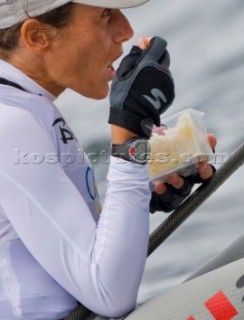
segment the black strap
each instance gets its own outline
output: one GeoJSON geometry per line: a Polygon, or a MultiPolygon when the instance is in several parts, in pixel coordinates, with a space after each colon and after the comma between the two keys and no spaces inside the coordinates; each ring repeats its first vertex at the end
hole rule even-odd
{"type": "Polygon", "coordinates": [[[21,86],[13,82],[0,77],[0,84],[6,85],[14,87],[23,91],[25,91],[21,86]]]}

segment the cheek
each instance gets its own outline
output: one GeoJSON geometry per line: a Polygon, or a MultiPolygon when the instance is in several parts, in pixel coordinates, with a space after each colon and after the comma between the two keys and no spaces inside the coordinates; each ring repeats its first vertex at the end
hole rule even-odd
{"type": "Polygon", "coordinates": [[[87,92],[89,92],[89,96],[90,98],[101,99],[105,98],[108,94],[109,92],[109,80],[108,71],[105,64],[97,59],[95,60],[89,62],[91,63],[86,64],[87,67],[83,70],[82,74],[82,78],[84,82],[83,84],[83,88],[86,88],[87,92]]]}
{"type": "Polygon", "coordinates": [[[65,87],[69,87],[77,82],[77,83],[84,82],[87,77],[88,79],[88,74],[86,65],[86,61],[82,60],[82,55],[78,51],[70,50],[65,50],[60,49],[60,50],[57,54],[52,56],[52,60],[50,64],[49,62],[50,67],[49,71],[52,72],[53,77],[57,82],[61,82],[65,87]]]}
{"type": "Polygon", "coordinates": [[[74,52],[60,48],[54,51],[54,54],[52,51],[48,58],[49,59],[48,64],[49,68],[48,69],[49,73],[58,81],[63,81],[65,78],[67,81],[75,70],[75,65],[77,65],[77,62],[75,62],[73,53],[74,52]]]}
{"type": "Polygon", "coordinates": [[[64,88],[69,88],[89,98],[102,99],[108,95],[109,91],[109,86],[108,71],[106,68],[106,54],[103,49],[98,51],[96,47],[91,50],[91,45],[87,46],[76,46],[76,48],[72,47],[57,48],[56,53],[51,55],[52,61],[48,64],[52,67],[48,70],[52,74],[52,78],[64,88]]]}

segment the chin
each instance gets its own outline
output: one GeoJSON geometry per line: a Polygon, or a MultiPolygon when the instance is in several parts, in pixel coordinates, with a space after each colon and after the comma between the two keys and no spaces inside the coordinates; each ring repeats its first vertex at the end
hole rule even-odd
{"type": "Polygon", "coordinates": [[[81,88],[69,88],[72,89],[81,95],[87,98],[95,99],[96,100],[100,100],[104,99],[108,96],[109,92],[109,85],[108,83],[101,85],[95,85],[91,88],[85,88],[87,89],[81,88]]]}
{"type": "Polygon", "coordinates": [[[104,99],[108,96],[109,92],[109,86],[107,85],[108,86],[101,87],[98,89],[93,89],[87,97],[90,98],[98,100],[104,99]]]}

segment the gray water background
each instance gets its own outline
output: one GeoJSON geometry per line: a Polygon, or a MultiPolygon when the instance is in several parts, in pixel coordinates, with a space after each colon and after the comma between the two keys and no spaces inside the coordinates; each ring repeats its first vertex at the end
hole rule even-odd
{"type": "MultiPolygon", "coordinates": [[[[171,69],[176,83],[176,98],[172,107],[166,112],[165,116],[171,115],[190,107],[206,112],[204,118],[208,132],[212,132],[217,136],[218,142],[216,149],[217,154],[224,154],[223,160],[244,141],[244,0],[152,0],[144,6],[124,11],[135,30],[135,36],[125,47],[125,53],[139,37],[155,35],[164,37],[168,42],[168,49],[171,55],[171,69]]],[[[181,283],[188,275],[211,257],[223,249],[244,232],[244,170],[243,166],[218,190],[155,252],[148,258],[144,276],[139,293],[138,301],[142,302],[181,283]]],[[[70,91],[66,91],[56,102],[58,106],[70,124],[77,137],[88,152],[108,147],[109,143],[110,128],[107,124],[109,105],[108,99],[98,101],[85,99],[70,91]]],[[[102,202],[106,188],[106,181],[107,165],[99,163],[94,165],[95,173],[102,202]]],[[[151,230],[155,229],[168,215],[162,213],[151,214],[151,230]]],[[[221,164],[222,158],[218,157],[216,167],[221,164]]]]}

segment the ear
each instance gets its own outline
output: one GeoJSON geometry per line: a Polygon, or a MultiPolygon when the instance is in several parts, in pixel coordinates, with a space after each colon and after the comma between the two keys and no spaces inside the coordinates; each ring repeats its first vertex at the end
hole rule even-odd
{"type": "Polygon", "coordinates": [[[57,34],[57,29],[41,22],[36,19],[27,19],[23,24],[20,31],[20,39],[23,45],[29,48],[29,49],[37,54],[43,54],[50,46],[52,41],[55,37],[57,34]]]}

